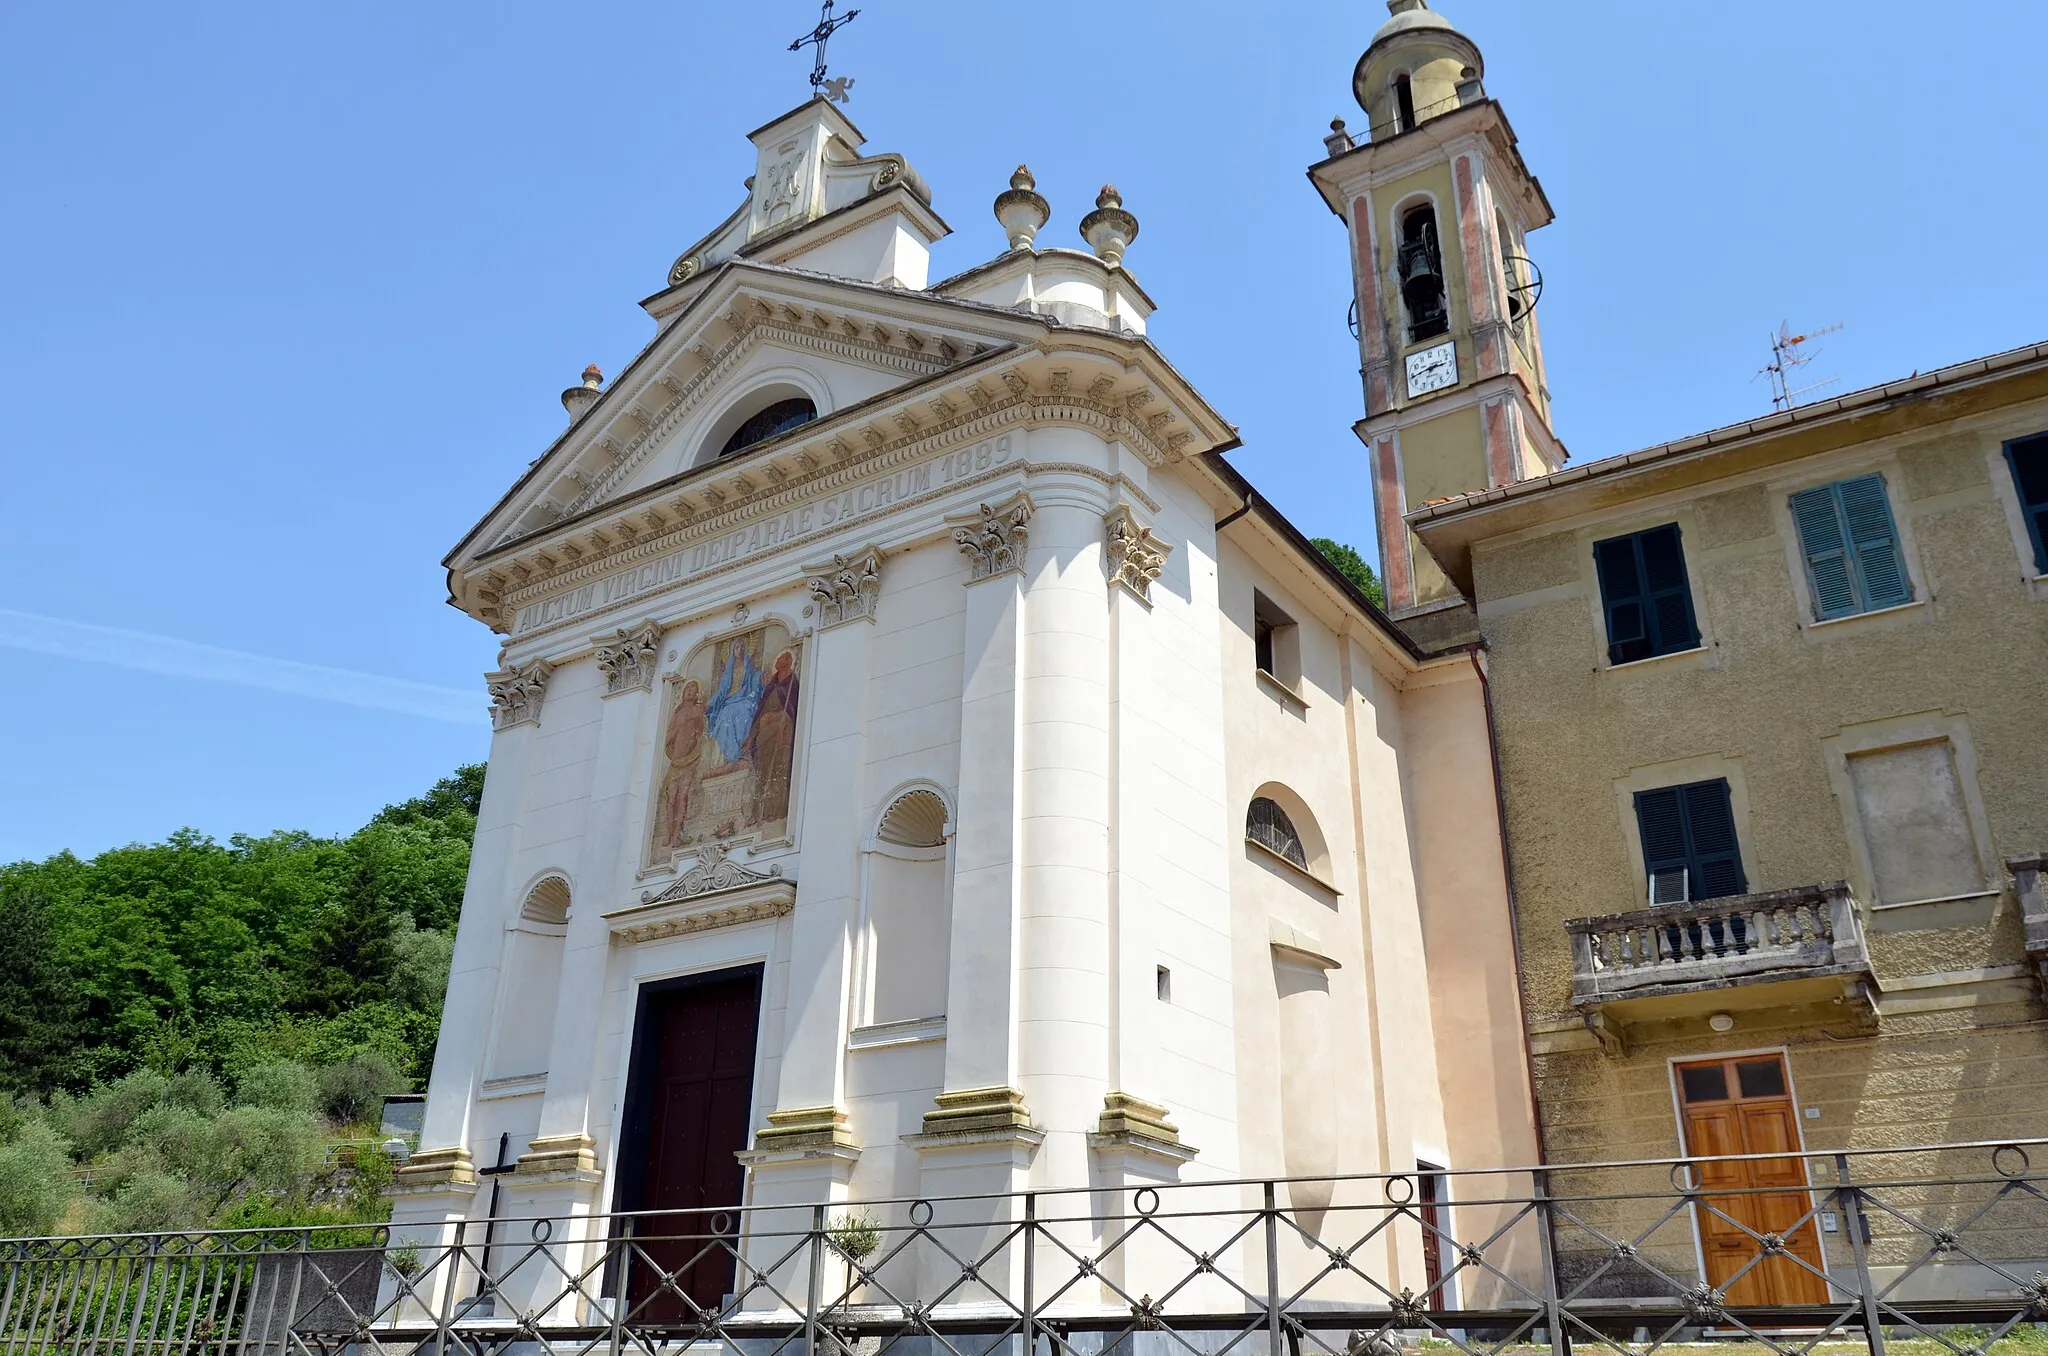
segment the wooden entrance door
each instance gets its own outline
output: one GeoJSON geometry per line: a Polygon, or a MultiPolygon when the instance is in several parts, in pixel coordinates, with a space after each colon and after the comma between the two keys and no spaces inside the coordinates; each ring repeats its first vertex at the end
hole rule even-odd
{"type": "MultiPolygon", "coordinates": [[[[1700,1183],[1714,1209],[1698,1208],[1696,1218],[1709,1283],[1723,1291],[1730,1305],[1819,1305],[1828,1302],[1819,1238],[1812,1219],[1797,1223],[1813,1206],[1800,1158],[1788,1157],[1698,1164],[1700,1183]],[[1755,1235],[1780,1235],[1789,1256],[1769,1256],[1731,1283],[1729,1279],[1763,1251],[1763,1243],[1728,1219],[1738,1221],[1755,1235]]],[[[1684,1063],[1677,1068],[1687,1155],[1696,1157],[1799,1152],[1801,1137],[1782,1055],[1770,1054],[1684,1063]]]]}
{"type": "Polygon", "coordinates": [[[675,1275],[677,1285],[699,1308],[715,1312],[733,1285],[739,1234],[736,1208],[742,1201],[743,1169],[734,1155],[748,1145],[762,972],[756,967],[644,987],[636,1021],[622,1150],[621,1210],[663,1212],[633,1221],[636,1250],[627,1287],[634,1322],[691,1321],[695,1316],[680,1296],[661,1289],[661,1273],[675,1275]]]}

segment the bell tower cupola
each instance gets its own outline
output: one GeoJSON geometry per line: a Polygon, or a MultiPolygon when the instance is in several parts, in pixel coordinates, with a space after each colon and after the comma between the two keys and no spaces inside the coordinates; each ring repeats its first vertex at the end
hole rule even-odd
{"type": "Polygon", "coordinates": [[[1425,0],[1388,0],[1389,15],[1353,69],[1353,93],[1367,120],[1362,139],[1337,120],[1323,141],[1330,156],[1310,169],[1310,179],[1349,231],[1365,416],[1355,427],[1365,446],[1365,479],[1373,498],[1389,610],[1412,630],[1447,641],[1469,626],[1470,607],[1405,525],[1405,514],[1429,502],[1555,471],[1567,455],[1553,433],[1536,312],[1542,280],[1524,242],[1553,216],[1540,184],[1525,164],[1504,110],[1486,94],[1481,49],[1425,0]]]}

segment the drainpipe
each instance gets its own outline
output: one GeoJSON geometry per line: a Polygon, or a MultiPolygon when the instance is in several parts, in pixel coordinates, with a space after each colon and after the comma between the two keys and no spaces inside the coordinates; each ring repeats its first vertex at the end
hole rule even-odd
{"type": "Polygon", "coordinates": [[[1523,976],[1523,939],[1507,821],[1497,726],[1489,678],[1479,656],[1488,646],[1483,634],[1480,639],[1465,648],[1480,683],[1487,729],[1510,926],[1516,957],[1514,977],[1522,1030],[1521,1045],[1530,1096],[1539,1164],[1547,1166],[1550,1162],[1544,1118],[1537,1092],[1537,1079],[1528,1030],[1529,1013],[1523,976]]]}

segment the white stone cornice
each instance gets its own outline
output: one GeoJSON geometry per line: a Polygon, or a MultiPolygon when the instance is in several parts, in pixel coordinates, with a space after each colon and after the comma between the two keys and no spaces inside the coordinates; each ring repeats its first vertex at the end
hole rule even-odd
{"type": "Polygon", "coordinates": [[[688,900],[634,906],[605,914],[611,937],[617,943],[631,945],[786,916],[793,911],[796,888],[794,881],[782,881],[745,887],[688,900]]]}

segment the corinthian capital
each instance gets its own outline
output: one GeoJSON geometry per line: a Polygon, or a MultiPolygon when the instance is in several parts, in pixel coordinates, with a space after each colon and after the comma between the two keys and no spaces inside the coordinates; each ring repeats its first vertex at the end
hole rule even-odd
{"type": "Polygon", "coordinates": [[[650,620],[633,629],[621,628],[612,636],[599,638],[594,642],[596,661],[607,682],[607,696],[634,690],[651,690],[664,630],[660,625],[650,620]]]}
{"type": "Polygon", "coordinates": [[[1149,589],[1151,582],[1159,576],[1172,547],[1136,521],[1128,505],[1120,505],[1105,516],[1105,553],[1112,586],[1121,585],[1149,606],[1149,589]]]}
{"type": "Polygon", "coordinates": [[[835,554],[829,565],[813,567],[806,583],[819,609],[820,629],[829,629],[845,622],[860,619],[873,620],[881,586],[879,572],[881,556],[877,548],[870,546],[849,556],[835,554]]]}
{"type": "Polygon", "coordinates": [[[977,514],[947,519],[962,554],[968,557],[971,583],[1023,568],[1029,533],[1028,525],[1036,511],[1028,493],[1021,491],[999,505],[980,504],[977,514]]]}
{"type": "Polygon", "coordinates": [[[553,667],[546,660],[537,659],[521,667],[496,671],[485,675],[491,697],[494,728],[502,730],[527,722],[539,723],[544,691],[553,667]]]}

